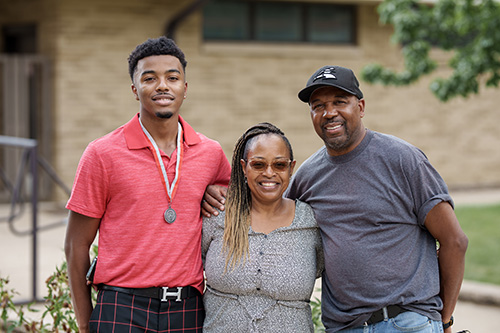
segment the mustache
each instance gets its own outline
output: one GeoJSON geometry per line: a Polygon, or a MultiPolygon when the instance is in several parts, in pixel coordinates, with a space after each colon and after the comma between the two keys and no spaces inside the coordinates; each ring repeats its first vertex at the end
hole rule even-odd
{"type": "Polygon", "coordinates": [[[337,119],[333,118],[335,119],[329,119],[323,122],[322,125],[323,126],[330,124],[338,124],[343,125],[345,124],[345,120],[344,119],[336,118],[337,119]]]}
{"type": "Polygon", "coordinates": [[[153,94],[153,99],[158,97],[165,96],[166,96],[172,99],[176,99],[175,98],[172,94],[164,92],[159,92],[161,93],[158,93],[154,95],[153,94]]]}

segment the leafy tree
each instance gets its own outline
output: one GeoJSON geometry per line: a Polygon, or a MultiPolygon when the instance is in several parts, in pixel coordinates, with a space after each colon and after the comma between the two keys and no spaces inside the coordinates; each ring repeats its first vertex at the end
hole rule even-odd
{"type": "Polygon", "coordinates": [[[433,5],[424,4],[415,0],[385,0],[378,8],[381,23],[393,25],[394,29],[392,40],[402,45],[405,69],[401,72],[396,72],[377,64],[371,64],[364,67],[361,73],[362,78],[367,82],[398,86],[411,84],[417,81],[421,76],[433,72],[437,67],[437,63],[429,57],[429,51],[434,47],[453,52],[448,64],[453,70],[452,74],[447,78],[437,78],[430,84],[430,89],[439,100],[445,102],[452,98],[459,96],[467,97],[472,94],[478,94],[480,85],[484,84],[488,87],[497,87],[500,80],[500,3],[495,0],[436,0],[433,5]]]}

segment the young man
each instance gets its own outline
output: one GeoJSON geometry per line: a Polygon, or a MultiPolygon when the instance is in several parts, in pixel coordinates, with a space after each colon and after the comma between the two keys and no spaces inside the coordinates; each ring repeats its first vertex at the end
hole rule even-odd
{"type": "Polygon", "coordinates": [[[132,91],[140,106],[140,111],[127,123],[105,136],[90,143],[83,155],[78,167],[71,197],[66,207],[70,210],[65,246],[72,299],[80,332],[145,332],[201,332],[204,316],[202,299],[203,285],[203,272],[201,258],[201,229],[200,204],[206,187],[211,184],[227,186],[230,174],[230,166],[219,144],[196,132],[180,117],[179,112],[187,91],[185,76],[186,61],[183,53],[172,40],[162,37],[148,40],[136,48],[129,57],[129,71],[132,81],[132,91]],[[96,307],[92,310],[90,287],[86,285],[85,276],[90,265],[89,250],[98,232],[99,253],[93,282],[99,289],[96,307]]]}
{"type": "MultiPolygon", "coordinates": [[[[307,82],[306,87],[299,92],[299,100],[309,104],[314,129],[325,145],[301,165],[293,177],[285,196],[311,204],[321,231],[325,258],[325,271],[322,281],[322,319],[327,332],[443,332],[451,332],[452,318],[463,277],[465,256],[468,241],[453,211],[453,203],[443,179],[431,165],[422,151],[398,138],[369,130],[364,127],[362,119],[365,115],[365,102],[357,79],[351,69],[338,66],[324,66],[316,71],[307,82]],[[436,251],[436,239],[439,243],[439,256],[436,251]]],[[[205,196],[204,213],[214,213],[210,205],[220,207],[224,190],[213,186],[205,196]]]]}

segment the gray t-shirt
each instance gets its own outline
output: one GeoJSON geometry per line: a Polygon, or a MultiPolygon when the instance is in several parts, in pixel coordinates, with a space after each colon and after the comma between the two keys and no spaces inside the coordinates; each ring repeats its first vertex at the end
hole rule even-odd
{"type": "Polygon", "coordinates": [[[439,273],[435,240],[425,228],[424,223],[428,212],[441,201],[447,201],[453,204],[446,185],[438,173],[431,165],[422,151],[402,140],[395,137],[368,130],[365,138],[352,152],[341,156],[329,156],[325,147],[321,148],[299,167],[285,195],[309,203],[313,209],[321,232],[325,255],[325,270],[322,287],[322,308],[323,320],[328,332],[361,325],[370,317],[371,313],[389,305],[399,305],[409,310],[423,314],[434,320],[439,320],[442,303],[440,296],[439,273]]]}

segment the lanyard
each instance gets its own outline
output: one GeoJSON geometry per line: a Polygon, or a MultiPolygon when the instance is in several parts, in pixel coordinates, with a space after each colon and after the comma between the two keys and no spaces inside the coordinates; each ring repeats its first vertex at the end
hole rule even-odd
{"type": "Polygon", "coordinates": [[[151,135],[147,130],[139,119],[139,121],[143,131],[148,138],[152,145],[154,149],[155,153],[154,155],[157,165],[161,171],[163,178],[169,203],[169,208],[171,205],[171,203],[175,194],[176,187],[179,177],[179,171],[182,157],[181,156],[181,151],[183,150],[181,146],[182,126],[178,122],[177,147],[177,157],[175,171],[175,176],[173,181],[170,186],[164,163],[163,162],[160,151],[156,143],[151,135]]]}

